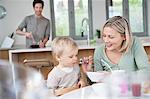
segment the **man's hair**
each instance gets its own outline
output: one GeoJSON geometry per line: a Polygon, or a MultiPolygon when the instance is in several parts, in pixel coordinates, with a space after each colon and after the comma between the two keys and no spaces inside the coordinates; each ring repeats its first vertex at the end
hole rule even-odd
{"type": "Polygon", "coordinates": [[[34,0],[33,2],[33,6],[34,8],[37,3],[43,4],[42,5],[42,9],[44,6],[44,1],[42,0],[34,0]]]}

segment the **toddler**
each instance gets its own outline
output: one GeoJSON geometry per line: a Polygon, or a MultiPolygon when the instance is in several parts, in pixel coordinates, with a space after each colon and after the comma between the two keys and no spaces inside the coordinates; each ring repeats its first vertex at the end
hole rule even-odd
{"type": "Polygon", "coordinates": [[[48,88],[53,89],[55,95],[58,96],[62,95],[68,92],[79,88],[85,86],[85,84],[83,80],[81,79],[80,74],[80,67],[79,69],[77,54],[78,56],[78,47],[74,40],[69,37],[56,37],[52,42],[52,51],[53,55],[56,59],[58,61],[58,65],[54,67],[50,73],[48,74],[47,85],[48,88]]]}

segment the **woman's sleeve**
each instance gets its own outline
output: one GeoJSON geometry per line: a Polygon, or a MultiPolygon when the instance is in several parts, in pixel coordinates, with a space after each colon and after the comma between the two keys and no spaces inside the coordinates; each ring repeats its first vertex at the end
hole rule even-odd
{"type": "Polygon", "coordinates": [[[103,70],[100,59],[101,59],[101,53],[100,55],[101,51],[100,53],[100,47],[99,47],[95,49],[94,54],[94,71],[102,71],[103,70]]]}
{"type": "Polygon", "coordinates": [[[133,48],[135,59],[136,64],[139,70],[150,70],[150,66],[147,54],[141,42],[138,38],[135,38],[134,43],[133,41],[133,46],[134,50],[133,48]]]}

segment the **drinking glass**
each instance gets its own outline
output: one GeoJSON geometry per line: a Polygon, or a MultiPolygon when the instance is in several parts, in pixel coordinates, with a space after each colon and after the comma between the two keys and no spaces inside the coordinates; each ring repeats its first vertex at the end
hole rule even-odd
{"type": "Polygon", "coordinates": [[[110,92],[112,97],[124,97],[128,96],[128,80],[127,73],[123,70],[113,70],[110,76],[109,82],[110,88],[110,92]]]}
{"type": "Polygon", "coordinates": [[[142,76],[140,72],[134,71],[136,72],[132,72],[131,75],[131,88],[132,96],[138,97],[141,96],[141,88],[142,80],[142,76]]]}

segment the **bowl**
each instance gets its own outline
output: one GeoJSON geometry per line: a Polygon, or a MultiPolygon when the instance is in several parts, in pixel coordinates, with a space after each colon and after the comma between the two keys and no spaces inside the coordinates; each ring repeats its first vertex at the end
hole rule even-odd
{"type": "Polygon", "coordinates": [[[108,75],[104,72],[87,72],[87,75],[89,79],[93,82],[102,82],[108,75]]]}
{"type": "Polygon", "coordinates": [[[37,44],[33,45],[30,45],[30,48],[39,48],[39,45],[35,45],[37,44]]]}

